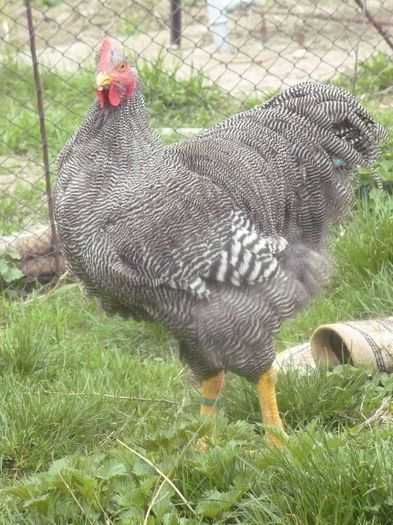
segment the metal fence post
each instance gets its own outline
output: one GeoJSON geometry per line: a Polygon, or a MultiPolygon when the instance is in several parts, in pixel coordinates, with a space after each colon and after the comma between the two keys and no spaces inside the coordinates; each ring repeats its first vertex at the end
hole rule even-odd
{"type": "Polygon", "coordinates": [[[170,40],[171,46],[177,47],[181,47],[181,0],[171,0],[171,12],[170,21],[171,27],[170,40]]]}
{"type": "Polygon", "coordinates": [[[39,118],[42,149],[45,177],[45,182],[48,210],[49,221],[51,230],[51,242],[54,253],[56,275],[60,276],[60,266],[59,255],[56,246],[56,242],[57,236],[55,224],[52,193],[49,162],[48,145],[45,121],[45,116],[43,96],[42,86],[39,69],[36,51],[34,25],[31,4],[31,0],[25,0],[26,11],[29,33],[30,45],[35,85],[37,102],[37,109],[39,118]]]}

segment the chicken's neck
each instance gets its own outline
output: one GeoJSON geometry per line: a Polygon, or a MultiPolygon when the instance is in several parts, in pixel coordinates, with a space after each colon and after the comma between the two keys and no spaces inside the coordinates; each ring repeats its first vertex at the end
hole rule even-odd
{"type": "Polygon", "coordinates": [[[156,156],[163,147],[161,140],[150,127],[149,116],[146,109],[141,87],[138,81],[135,91],[132,96],[117,108],[112,108],[104,109],[100,133],[107,135],[111,148],[118,149],[126,153],[135,160],[138,159],[146,161],[152,156],[156,156]]]}
{"type": "Polygon", "coordinates": [[[164,145],[159,138],[150,127],[148,115],[145,106],[141,88],[138,82],[135,91],[131,97],[117,107],[106,107],[102,109],[98,100],[92,105],[82,125],[60,154],[58,162],[59,172],[58,191],[67,191],[70,199],[74,199],[87,193],[93,193],[98,196],[107,192],[121,192],[122,185],[138,184],[158,178],[166,170],[162,170],[164,145]]]}

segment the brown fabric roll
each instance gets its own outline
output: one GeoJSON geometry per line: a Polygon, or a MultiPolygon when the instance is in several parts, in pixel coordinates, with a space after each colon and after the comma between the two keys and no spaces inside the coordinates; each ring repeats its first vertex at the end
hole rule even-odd
{"type": "Polygon", "coordinates": [[[393,316],[382,319],[355,321],[351,321],[320,326],[312,335],[310,343],[312,357],[316,363],[331,366],[336,366],[342,363],[348,363],[356,367],[363,367],[384,372],[393,372],[393,316]]]}
{"type": "Polygon", "coordinates": [[[285,350],[277,355],[274,365],[277,370],[284,370],[288,368],[294,368],[304,371],[311,370],[318,365],[333,367],[347,363],[355,367],[368,368],[377,371],[393,373],[393,317],[379,319],[356,321],[351,321],[322,325],[315,330],[309,343],[304,343],[285,350]]]}
{"type": "Polygon", "coordinates": [[[282,370],[285,371],[286,369],[293,368],[301,370],[305,372],[312,369],[316,367],[316,364],[312,355],[310,345],[309,343],[303,343],[293,347],[292,347],[283,351],[278,354],[275,361],[273,365],[278,371],[282,370]]]}

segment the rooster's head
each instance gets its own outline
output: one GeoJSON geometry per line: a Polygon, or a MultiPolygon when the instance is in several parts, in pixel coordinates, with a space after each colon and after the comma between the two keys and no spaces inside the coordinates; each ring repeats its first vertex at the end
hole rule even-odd
{"type": "Polygon", "coordinates": [[[97,69],[96,84],[97,94],[103,109],[109,106],[115,107],[119,106],[122,102],[132,96],[135,86],[136,80],[135,73],[128,60],[121,50],[113,47],[109,38],[105,38],[101,43],[99,53],[97,59],[97,69]]]}

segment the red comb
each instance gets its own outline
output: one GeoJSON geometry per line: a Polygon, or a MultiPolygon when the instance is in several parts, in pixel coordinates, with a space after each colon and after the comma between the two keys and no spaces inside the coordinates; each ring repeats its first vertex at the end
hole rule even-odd
{"type": "Polygon", "coordinates": [[[112,49],[112,45],[110,39],[106,36],[102,41],[100,47],[98,65],[98,69],[103,72],[109,70],[112,49]]]}

